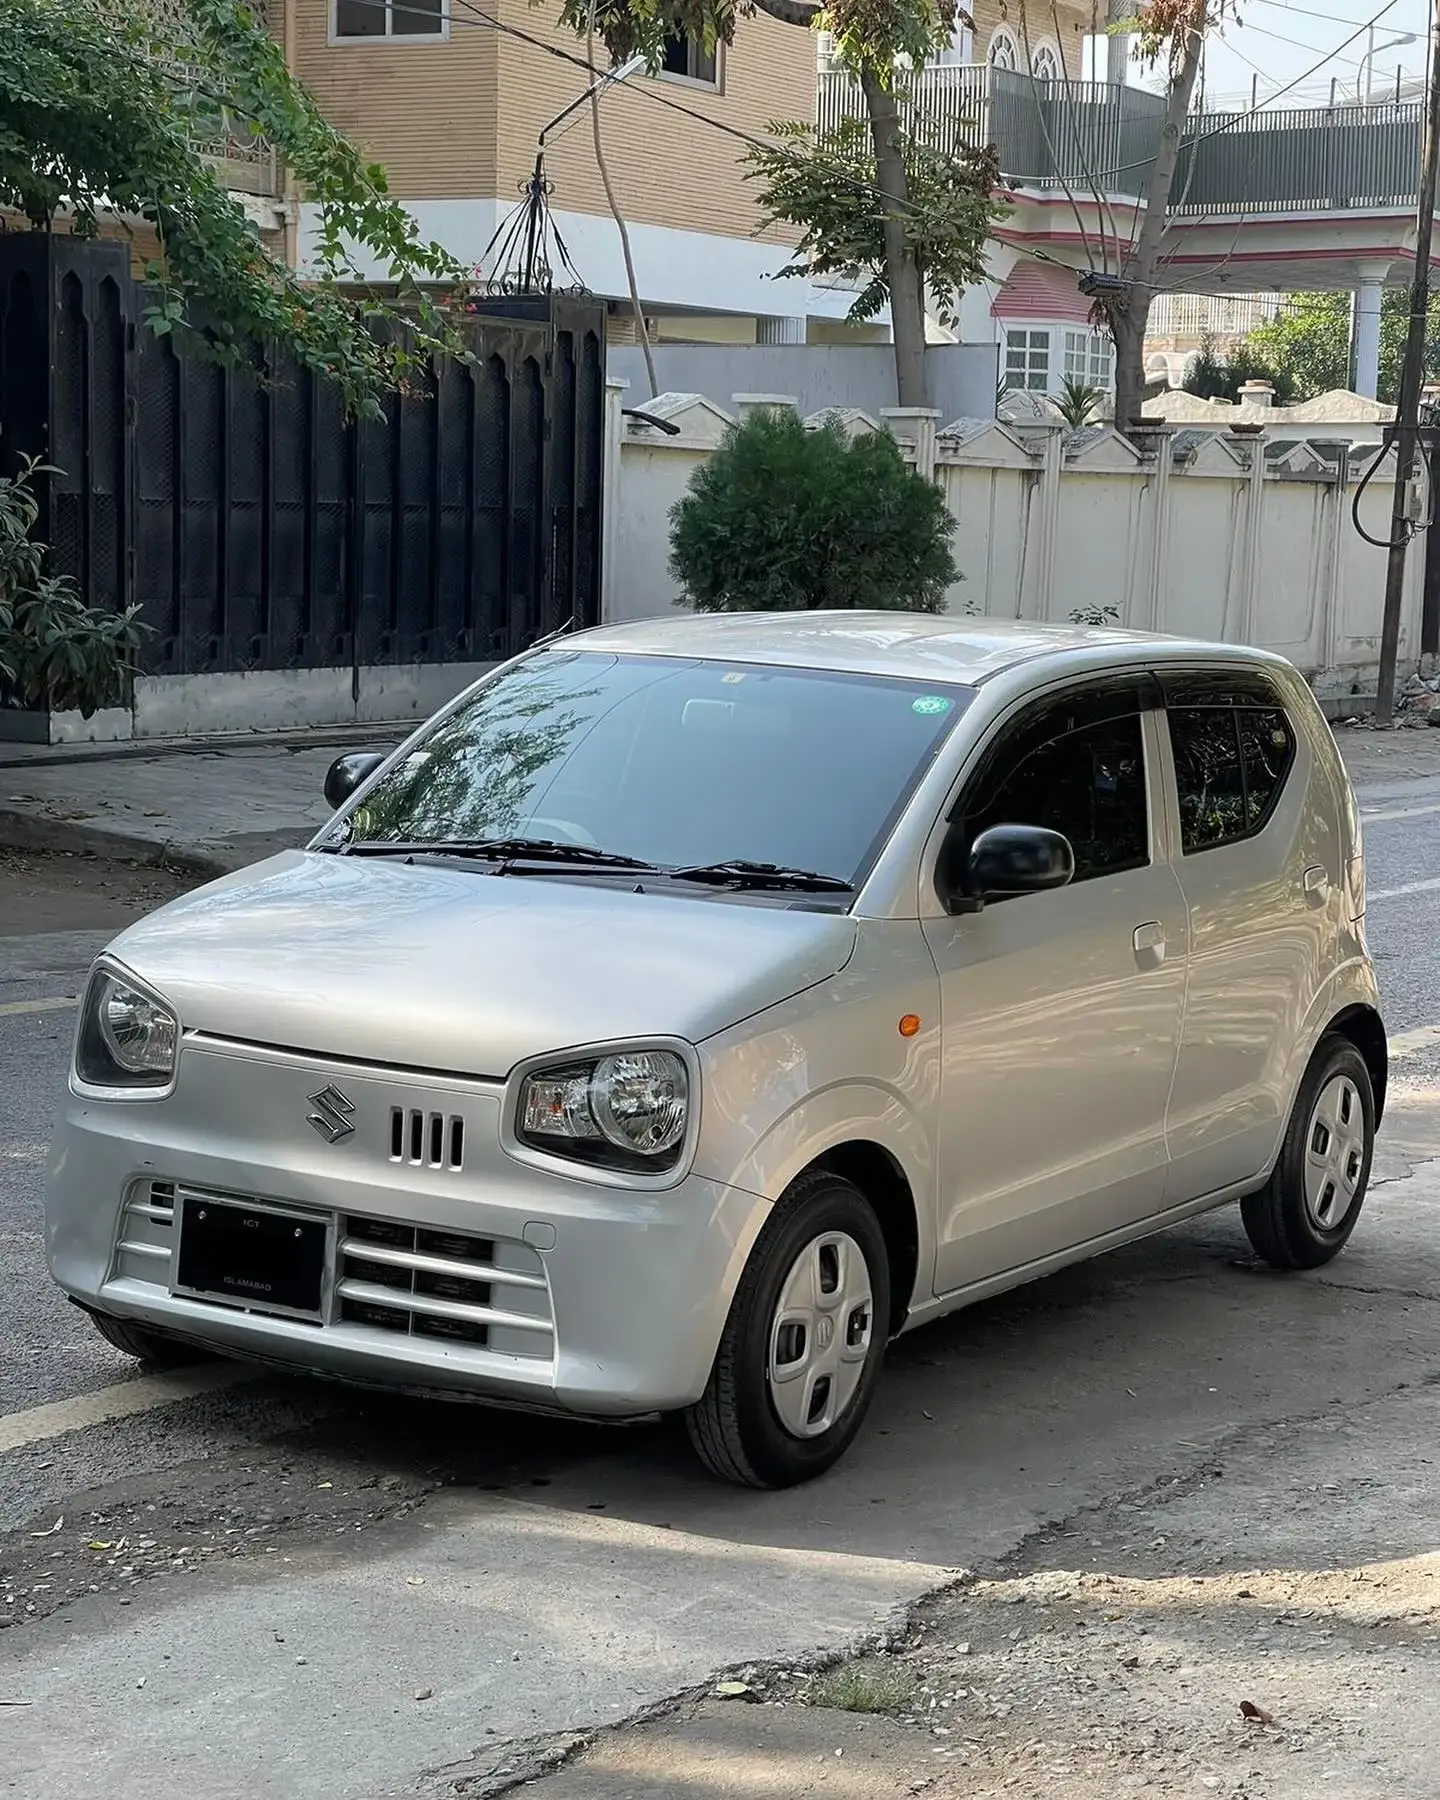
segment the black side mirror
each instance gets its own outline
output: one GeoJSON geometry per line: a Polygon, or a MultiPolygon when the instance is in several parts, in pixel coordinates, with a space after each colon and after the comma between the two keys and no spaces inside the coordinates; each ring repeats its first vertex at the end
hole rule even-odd
{"type": "Polygon", "coordinates": [[[1021,825],[997,825],[981,833],[970,846],[965,873],[965,891],[950,895],[946,906],[951,913],[979,912],[987,898],[1036,892],[1069,884],[1074,874],[1074,853],[1064,835],[1040,827],[1021,825]]]}
{"type": "Polygon", "coordinates": [[[352,752],[340,756],[331,765],[324,782],[324,798],[333,810],[338,810],[387,758],[383,753],[365,752],[352,752]]]}

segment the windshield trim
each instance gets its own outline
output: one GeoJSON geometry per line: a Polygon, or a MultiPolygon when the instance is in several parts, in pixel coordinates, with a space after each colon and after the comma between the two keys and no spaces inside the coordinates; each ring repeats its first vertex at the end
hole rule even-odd
{"type": "MultiPolygon", "coordinates": [[[[528,665],[567,664],[591,658],[600,663],[739,670],[766,670],[785,677],[882,687],[944,697],[954,703],[924,755],[920,756],[856,865],[851,892],[825,897],[835,902],[835,911],[849,914],[861,901],[866,887],[907,808],[977,696],[976,686],[920,670],[912,674],[732,656],[676,655],[653,651],[637,652],[586,646],[582,637],[556,639],[533,647],[488,671],[410,733],[310,841],[306,850],[339,850],[344,844],[344,827],[370,791],[464,707],[479,700],[487,688],[528,665]]],[[[772,892],[733,888],[707,889],[710,899],[753,902],[772,898],[772,892]]],[[[559,861],[534,872],[542,878],[561,880],[578,873],[559,861]]],[[[775,900],[793,902],[801,897],[793,890],[773,890],[775,900]]],[[[606,872],[622,877],[633,872],[618,867],[606,872]]]]}

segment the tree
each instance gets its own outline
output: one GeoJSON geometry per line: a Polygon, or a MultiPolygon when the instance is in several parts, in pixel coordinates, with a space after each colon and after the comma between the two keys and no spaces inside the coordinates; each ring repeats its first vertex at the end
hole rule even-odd
{"type": "Polygon", "coordinates": [[[253,361],[266,340],[279,343],[308,367],[335,377],[352,409],[371,414],[407,371],[435,351],[460,352],[458,329],[432,294],[433,284],[461,283],[466,275],[438,245],[422,242],[408,213],[388,196],[385,174],[324,120],[311,96],[288,70],[282,51],[239,0],[183,0],[169,21],[142,3],[128,8],[112,0],[0,0],[0,205],[19,212],[40,230],[64,216],[79,235],[96,235],[106,216],[139,217],[155,228],[163,255],[147,272],[156,286],[148,322],[159,332],[195,331],[219,357],[253,361]],[[250,133],[271,143],[320,212],[316,254],[302,277],[273,254],[196,146],[250,133]],[[378,260],[399,296],[392,307],[355,288],[357,250],[378,260]],[[400,317],[407,330],[376,333],[374,324],[400,317]]]}
{"type": "Polygon", "coordinates": [[[739,20],[754,9],[795,28],[813,31],[822,19],[833,36],[837,60],[857,75],[865,102],[873,160],[873,192],[865,196],[878,206],[895,353],[897,398],[900,406],[924,406],[927,393],[924,354],[925,285],[907,218],[911,211],[904,130],[896,90],[897,70],[904,59],[920,66],[951,36],[956,0],[833,0],[824,7],[815,0],[561,0],[561,21],[583,38],[594,31],[616,63],[644,54],[653,70],[660,67],[666,42],[679,34],[692,35],[712,50],[717,43],[732,45],[739,20]]]}
{"type": "MultiPolygon", "coordinates": [[[[1251,333],[1247,341],[1254,349],[1290,378],[1296,398],[1305,399],[1350,386],[1349,353],[1351,318],[1350,296],[1345,293],[1300,293],[1288,295],[1283,310],[1275,319],[1251,333]]],[[[1381,303],[1378,399],[1393,403],[1398,395],[1409,313],[1408,289],[1385,290],[1381,303]]],[[[1426,379],[1440,379],[1440,294],[1431,298],[1427,322],[1424,369],[1426,379]]]]}
{"type": "Polygon", "coordinates": [[[1294,382],[1288,370],[1276,364],[1251,345],[1239,343],[1224,359],[1217,355],[1212,338],[1207,335],[1202,341],[1200,350],[1188,368],[1182,386],[1184,391],[1205,398],[1237,402],[1241,387],[1252,381],[1266,381],[1273,387],[1276,402],[1284,404],[1294,398],[1294,382]]]}
{"type": "Polygon", "coordinates": [[[793,412],[761,412],[730,428],[721,447],[693,476],[687,492],[671,511],[671,570],[684,589],[683,601],[702,611],[799,610],[840,608],[944,611],[947,588],[959,578],[949,547],[955,523],[939,487],[906,465],[889,432],[865,433],[851,439],[835,424],[808,429],[793,412]]]}
{"type": "MultiPolygon", "coordinates": [[[[805,122],[772,123],[773,146],[753,148],[745,158],[749,178],[760,183],[760,202],[769,216],[801,228],[793,262],[780,273],[787,277],[837,276],[849,282],[864,281],[848,316],[857,323],[875,318],[891,301],[883,221],[874,204],[875,164],[869,127],[857,118],[824,132],[805,122]]],[[[901,223],[922,287],[943,324],[955,326],[963,291],[985,277],[985,247],[993,224],[1009,207],[993,197],[1001,176],[993,149],[968,145],[958,137],[944,145],[925,139],[908,118],[902,146],[909,203],[901,223]]]]}
{"type": "Polygon", "coordinates": [[[1206,29],[1218,21],[1226,0],[1146,0],[1135,19],[1124,24],[1137,32],[1142,56],[1153,66],[1163,64],[1167,73],[1166,108],[1158,146],[1146,183],[1144,218],[1131,247],[1120,252],[1119,279],[1104,281],[1095,294],[1095,320],[1109,327],[1115,344],[1115,420],[1122,432],[1140,420],[1145,386],[1143,347],[1150,307],[1155,291],[1180,145],[1198,75],[1206,29]]]}

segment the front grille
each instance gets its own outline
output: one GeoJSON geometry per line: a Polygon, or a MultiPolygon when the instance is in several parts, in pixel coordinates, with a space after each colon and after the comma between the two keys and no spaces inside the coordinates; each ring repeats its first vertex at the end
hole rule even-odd
{"type": "MultiPolygon", "coordinates": [[[[547,1362],[553,1355],[553,1324],[549,1288],[541,1255],[520,1241],[358,1215],[341,1215],[337,1221],[331,1325],[484,1350],[500,1355],[547,1362]]],[[[129,1186],[121,1212],[111,1277],[141,1283],[164,1292],[170,1288],[178,1202],[175,1182],[142,1179],[129,1186]]],[[[213,1197],[242,1202],[250,1196],[218,1194],[213,1197]]]]}
{"type": "Polygon", "coordinates": [[[464,1161],[464,1121],[462,1117],[412,1108],[393,1107],[391,1113],[390,1158],[392,1162],[451,1171],[461,1171],[464,1161]]]}
{"type": "Polygon", "coordinates": [[[168,1285],[175,1231],[176,1187],[172,1181],[140,1181],[129,1187],[120,1218],[119,1238],[116,1248],[115,1273],[120,1276],[160,1285],[168,1285]]]}
{"type": "Polygon", "coordinates": [[[453,1341],[532,1357],[549,1355],[551,1333],[548,1288],[539,1259],[523,1245],[499,1245],[490,1238],[353,1215],[344,1217],[336,1291],[340,1321],[385,1332],[453,1341]]]}

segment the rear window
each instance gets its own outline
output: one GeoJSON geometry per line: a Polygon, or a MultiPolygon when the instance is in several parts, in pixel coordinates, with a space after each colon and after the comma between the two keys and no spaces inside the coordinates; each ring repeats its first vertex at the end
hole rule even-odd
{"type": "Polygon", "coordinates": [[[1294,757],[1295,735],[1280,706],[1207,704],[1188,706],[1171,704],[1167,715],[1176,773],[1183,852],[1188,855],[1247,838],[1262,830],[1275,808],[1294,757]]]}

